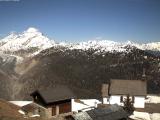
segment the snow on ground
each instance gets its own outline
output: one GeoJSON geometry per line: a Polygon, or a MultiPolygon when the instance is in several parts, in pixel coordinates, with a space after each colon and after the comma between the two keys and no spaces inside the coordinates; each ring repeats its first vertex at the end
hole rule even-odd
{"type": "Polygon", "coordinates": [[[150,115],[151,120],[160,120],[160,113],[154,113],[150,115]]]}
{"type": "MultiPolygon", "coordinates": [[[[129,117],[135,120],[160,120],[160,110],[159,113],[154,113],[150,114],[146,112],[140,112],[134,111],[133,115],[132,115],[129,117]]],[[[160,96],[156,95],[148,95],[147,98],[146,103],[156,103],[154,104],[160,103],[160,96]]]]}
{"type": "Polygon", "coordinates": [[[155,113],[151,114],[144,112],[140,112],[134,111],[133,115],[132,115],[129,117],[135,120],[160,120],[160,113],[155,113]]]}
{"type": "Polygon", "coordinates": [[[148,113],[144,112],[138,112],[134,111],[133,115],[132,115],[129,117],[135,120],[151,120],[150,117],[150,115],[148,113]]]}
{"type": "Polygon", "coordinates": [[[34,101],[9,101],[9,102],[21,107],[31,103],[34,101]]]}
{"type": "Polygon", "coordinates": [[[9,55],[15,57],[17,62],[15,63],[18,64],[23,63],[21,62],[25,59],[22,57],[14,55],[9,55]]]}
{"type": "Polygon", "coordinates": [[[154,95],[148,95],[147,98],[146,103],[160,103],[160,96],[154,95]]]}

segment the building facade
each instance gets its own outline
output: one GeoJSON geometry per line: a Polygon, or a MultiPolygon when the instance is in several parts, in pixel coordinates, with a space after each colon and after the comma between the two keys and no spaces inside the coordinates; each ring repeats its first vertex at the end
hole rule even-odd
{"type": "Polygon", "coordinates": [[[145,80],[126,80],[112,79],[110,82],[110,84],[108,88],[109,94],[109,98],[107,97],[103,97],[103,99],[108,99],[107,104],[117,104],[123,106],[124,104],[124,102],[127,98],[128,95],[131,102],[132,102],[135,108],[144,108],[145,106],[145,100],[147,93],[147,84],[145,80]]]}

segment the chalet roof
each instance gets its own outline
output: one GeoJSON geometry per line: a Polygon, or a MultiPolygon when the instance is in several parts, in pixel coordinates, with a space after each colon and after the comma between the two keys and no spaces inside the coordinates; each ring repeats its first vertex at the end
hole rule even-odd
{"type": "Polygon", "coordinates": [[[31,96],[33,96],[33,95],[38,93],[39,94],[40,94],[43,99],[46,103],[49,103],[61,101],[71,99],[75,97],[75,95],[71,89],[70,89],[66,86],[56,86],[53,88],[49,88],[45,90],[38,90],[32,93],[31,96]]]}
{"type": "Polygon", "coordinates": [[[124,118],[125,118],[129,115],[123,110],[123,108],[117,105],[113,105],[107,108],[99,108],[91,110],[84,112],[83,112],[73,115],[73,118],[76,120],[118,120],[124,118]]]}
{"type": "Polygon", "coordinates": [[[135,95],[139,96],[143,95],[147,95],[147,84],[145,80],[124,80],[116,79],[112,79],[110,82],[110,86],[109,93],[112,95],[129,95],[127,94],[131,95],[135,95]]]}
{"type": "Polygon", "coordinates": [[[34,96],[35,94],[39,94],[42,98],[44,101],[44,102],[48,104],[48,103],[61,101],[74,98],[79,99],[97,99],[99,98],[98,94],[97,97],[93,91],[83,90],[85,89],[80,89],[73,87],[71,87],[63,85],[57,85],[54,87],[45,89],[37,90],[32,93],[31,92],[31,96],[34,96]]]}

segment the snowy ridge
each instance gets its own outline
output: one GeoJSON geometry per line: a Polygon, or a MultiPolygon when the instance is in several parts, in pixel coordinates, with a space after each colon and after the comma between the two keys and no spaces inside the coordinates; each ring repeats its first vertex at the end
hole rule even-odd
{"type": "Polygon", "coordinates": [[[149,50],[160,51],[160,42],[152,42],[154,43],[143,44],[142,47],[143,50],[149,50]]]}
{"type": "Polygon", "coordinates": [[[25,50],[29,48],[35,47],[39,49],[35,54],[37,54],[42,50],[55,46],[61,46],[65,47],[69,49],[78,49],[87,50],[92,48],[93,49],[98,49],[99,51],[114,52],[114,51],[121,52],[125,52],[126,50],[126,46],[135,47],[142,50],[149,50],[160,51],[160,42],[156,42],[144,44],[140,44],[129,41],[121,43],[120,42],[116,42],[109,40],[90,40],[87,42],[82,42],[74,44],[72,43],[67,43],[63,42],[59,43],[56,43],[52,40],[42,34],[38,29],[31,27],[25,31],[20,34],[12,33],[8,36],[0,40],[0,51],[15,51],[23,49],[25,50]]]}
{"type": "Polygon", "coordinates": [[[76,44],[68,43],[63,42],[58,44],[59,46],[68,47],[70,49],[78,49],[87,50],[92,48],[93,49],[99,49],[99,51],[114,52],[114,51],[121,52],[126,52],[126,46],[135,47],[142,50],[149,50],[156,51],[160,51],[160,42],[149,43],[145,44],[140,44],[129,41],[120,43],[121,42],[116,42],[109,40],[90,40],[87,42],[81,42],[76,44]]]}
{"type": "Polygon", "coordinates": [[[108,40],[103,40],[99,41],[93,40],[91,42],[91,40],[87,42],[82,42],[71,47],[71,49],[80,49],[87,50],[91,48],[94,49],[99,49],[101,51],[116,51],[121,52],[126,50],[123,45],[124,44],[120,43],[108,40]]]}

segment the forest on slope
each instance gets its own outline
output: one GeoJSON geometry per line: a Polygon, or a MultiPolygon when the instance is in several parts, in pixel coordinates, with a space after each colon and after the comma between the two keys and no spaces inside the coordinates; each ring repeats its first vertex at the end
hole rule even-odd
{"type": "Polygon", "coordinates": [[[145,68],[146,79],[147,80],[148,88],[148,93],[152,93],[159,94],[160,92],[160,61],[159,56],[156,56],[150,53],[136,48],[132,48],[128,47],[128,52],[103,52],[97,53],[95,49],[83,50],[72,50],[65,48],[53,48],[55,47],[42,51],[41,53],[24,63],[23,66],[26,69],[29,64],[36,63],[29,70],[19,77],[19,84],[22,86],[18,95],[17,98],[22,99],[30,99],[29,94],[37,89],[46,89],[60,84],[66,85],[72,88],[76,87],[80,90],[88,90],[93,92],[96,97],[101,95],[100,91],[102,83],[109,83],[109,79],[127,79],[131,80],[140,79],[138,80],[144,79],[142,75],[145,68]]]}

